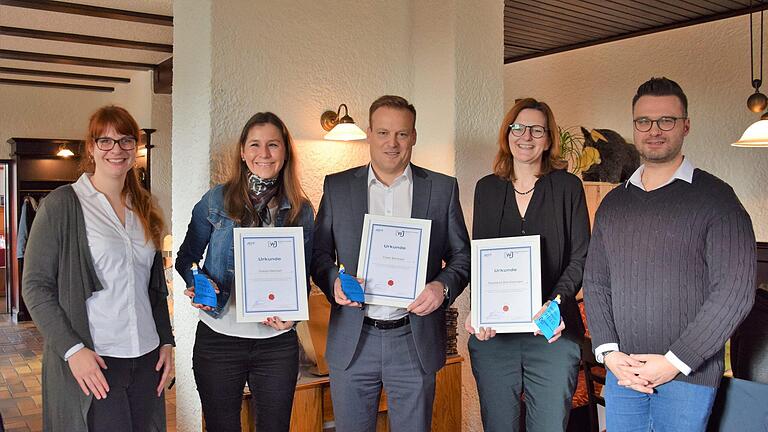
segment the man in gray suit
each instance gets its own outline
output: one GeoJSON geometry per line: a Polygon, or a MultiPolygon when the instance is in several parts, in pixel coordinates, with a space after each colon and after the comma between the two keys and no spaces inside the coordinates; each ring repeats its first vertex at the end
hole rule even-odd
{"type": "Polygon", "coordinates": [[[470,267],[469,239],[460,204],[456,179],[410,164],[412,149],[416,141],[415,108],[400,96],[382,96],[371,105],[367,132],[371,158],[370,164],[327,176],[324,185],[324,192],[316,220],[311,271],[314,280],[332,304],[326,352],[329,367],[336,428],[338,432],[375,431],[379,395],[382,385],[387,392],[390,431],[430,431],[435,388],[435,374],[445,364],[445,342],[446,338],[444,309],[458,297],[468,282],[470,267]],[[352,302],[344,295],[338,275],[338,263],[344,264],[349,274],[356,275],[364,217],[366,213],[389,216],[428,219],[432,221],[425,290],[406,309],[352,302]]]}

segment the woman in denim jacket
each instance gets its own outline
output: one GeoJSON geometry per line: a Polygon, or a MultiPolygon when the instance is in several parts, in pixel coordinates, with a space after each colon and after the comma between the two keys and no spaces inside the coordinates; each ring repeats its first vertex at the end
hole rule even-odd
{"type": "Polygon", "coordinates": [[[236,321],[234,272],[233,227],[270,227],[303,226],[305,261],[309,267],[312,244],[313,210],[299,182],[293,141],[284,123],[273,112],[256,113],[244,126],[238,143],[233,147],[230,176],[226,183],[214,186],[194,207],[186,236],[178,252],[176,268],[186,282],[186,295],[194,298],[192,264],[200,261],[207,246],[206,257],[201,272],[209,278],[217,289],[217,306],[213,308],[192,302],[193,307],[201,309],[193,353],[193,368],[207,429],[213,431],[240,431],[240,410],[244,386],[247,382],[251,389],[256,429],[267,431],[289,431],[292,403],[298,372],[298,339],[292,322],[273,317],[261,323],[240,323],[236,321]]]}

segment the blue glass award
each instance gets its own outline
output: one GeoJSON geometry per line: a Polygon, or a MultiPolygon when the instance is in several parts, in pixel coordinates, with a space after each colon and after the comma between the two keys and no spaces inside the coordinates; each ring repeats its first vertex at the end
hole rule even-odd
{"type": "Polygon", "coordinates": [[[542,333],[548,340],[552,338],[561,321],[561,315],[559,305],[561,300],[559,295],[552,301],[550,301],[548,306],[539,318],[534,319],[534,322],[542,333]]]}
{"type": "Polygon", "coordinates": [[[217,306],[217,298],[215,290],[209,278],[204,274],[199,273],[197,263],[192,263],[192,272],[194,280],[195,295],[192,302],[196,303],[214,308],[217,306]]]}
{"type": "Polygon", "coordinates": [[[350,301],[356,302],[363,304],[365,300],[364,292],[361,285],[360,285],[355,277],[346,273],[343,265],[340,265],[339,274],[342,290],[350,301]]]}

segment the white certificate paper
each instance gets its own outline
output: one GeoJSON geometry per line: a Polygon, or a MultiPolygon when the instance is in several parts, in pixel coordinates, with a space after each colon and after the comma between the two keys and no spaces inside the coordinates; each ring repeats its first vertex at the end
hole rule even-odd
{"type": "Polygon", "coordinates": [[[365,302],[369,304],[399,307],[406,307],[415,300],[425,287],[431,227],[431,220],[389,217],[365,214],[358,266],[358,277],[364,279],[365,302]]]}
{"type": "Polygon", "coordinates": [[[471,271],[471,324],[476,331],[481,327],[492,328],[498,333],[511,333],[532,332],[537,329],[533,321],[533,317],[541,307],[541,282],[540,237],[536,235],[505,238],[478,240],[472,240],[471,271]]]}
{"type": "Polygon", "coordinates": [[[307,292],[304,250],[303,227],[265,228],[234,228],[236,309],[238,322],[262,322],[268,317],[278,316],[281,320],[290,321],[308,320],[307,292]]]}

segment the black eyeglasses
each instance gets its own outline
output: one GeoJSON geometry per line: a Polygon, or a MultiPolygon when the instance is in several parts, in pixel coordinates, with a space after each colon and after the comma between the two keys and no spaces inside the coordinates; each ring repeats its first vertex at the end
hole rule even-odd
{"type": "Polygon", "coordinates": [[[655,122],[657,126],[661,131],[670,131],[675,127],[677,119],[678,120],[686,119],[688,117],[681,117],[663,116],[655,120],[643,117],[636,119],[633,121],[635,129],[640,132],[646,132],[650,131],[655,122]]]}
{"type": "Polygon", "coordinates": [[[136,148],[137,140],[135,137],[130,136],[126,136],[119,139],[115,139],[108,137],[102,137],[94,138],[94,140],[98,149],[104,151],[111,151],[114,147],[117,143],[121,149],[127,151],[132,150],[136,148]]]}
{"type": "Polygon", "coordinates": [[[542,138],[546,134],[547,128],[539,125],[530,125],[530,126],[517,123],[509,124],[509,129],[513,136],[520,137],[524,135],[526,131],[526,129],[530,129],[531,137],[534,138],[542,138]]]}

